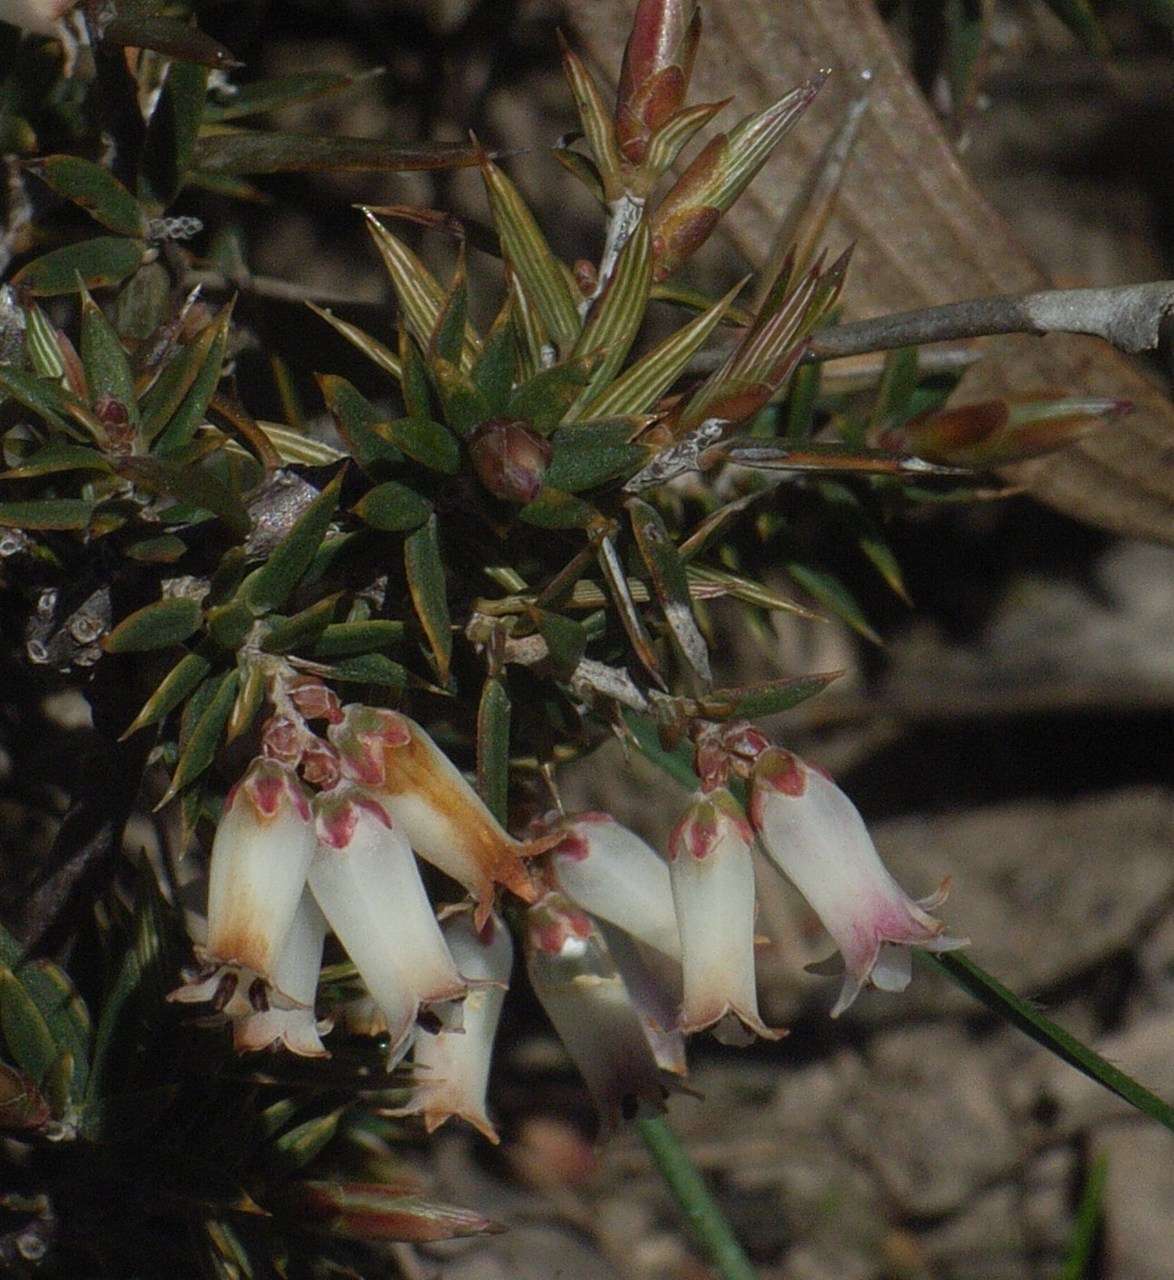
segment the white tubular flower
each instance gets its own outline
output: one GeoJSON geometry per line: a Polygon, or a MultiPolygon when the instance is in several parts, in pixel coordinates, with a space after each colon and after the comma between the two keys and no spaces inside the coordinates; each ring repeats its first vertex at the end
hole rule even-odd
{"type": "Polygon", "coordinates": [[[392,1061],[405,1051],[420,1006],[463,997],[467,989],[445,944],[406,836],[391,820],[379,802],[358,788],[345,787],[317,796],[315,806],[319,845],[309,869],[309,885],[329,924],[355,964],[366,987],[387,1019],[392,1061]]]}
{"type": "Polygon", "coordinates": [[[535,899],[535,890],[522,859],[549,848],[557,839],[556,835],[527,843],[516,840],[507,833],[461,773],[418,724],[398,712],[352,704],[343,709],[343,720],[329,728],[329,738],[341,754],[344,776],[368,788],[404,830],[414,851],[464,886],[476,900],[476,925],[482,926],[491,913],[495,886],[501,884],[528,903],[535,899]]]}
{"type": "Polygon", "coordinates": [[[435,1035],[420,1029],[413,1044],[414,1086],[412,1100],[389,1115],[423,1115],[426,1131],[431,1133],[452,1116],[462,1118],[496,1145],[500,1139],[487,1113],[486,1099],[494,1039],[512,967],[513,950],[508,931],[499,917],[494,914],[478,932],[469,912],[461,911],[450,916],[443,924],[444,937],[463,977],[471,986],[458,1018],[452,1005],[439,1011],[442,1025],[435,1035]]]}
{"type": "Polygon", "coordinates": [[[633,1005],[641,1019],[644,1032],[659,1068],[678,1077],[686,1077],[688,1068],[684,1035],[677,1028],[682,989],[682,969],[679,961],[674,961],[655,950],[643,948],[627,932],[601,920],[599,927],[607,947],[627,989],[633,1005]]]}
{"type": "Polygon", "coordinates": [[[756,1035],[777,1040],[786,1032],[770,1029],[762,1022],[757,1005],[754,956],[755,888],[751,846],[754,836],[749,823],[730,792],[722,788],[707,794],[698,792],[669,840],[669,864],[683,951],[684,993],[679,1028],[686,1034],[712,1028],[717,1039],[734,1044],[746,1044],[756,1035]]]}
{"type": "Polygon", "coordinates": [[[39,35],[54,36],[58,34],[58,20],[73,7],[78,0],[0,0],[0,21],[14,25],[39,35]]]}
{"type": "Polygon", "coordinates": [[[771,862],[798,887],[840,949],[846,969],[842,989],[831,1013],[834,1018],[848,1008],[866,983],[888,991],[904,990],[911,978],[910,956],[902,947],[917,946],[932,951],[953,950],[968,944],[968,939],[946,936],[946,926],[926,912],[944,901],[946,890],[919,902],[909,898],[884,867],[859,812],[847,796],[831,780],[788,751],[773,748],[759,756],[752,775],[751,818],[771,862]]]}
{"type": "Polygon", "coordinates": [[[620,1121],[663,1109],[665,1091],[638,1013],[600,935],[587,914],[572,905],[561,893],[548,893],[528,911],[525,932],[527,967],[532,987],[586,1083],[606,1131],[615,1127],[620,1121]]]}
{"type": "Polygon", "coordinates": [[[273,978],[275,985],[299,1004],[295,1009],[261,1008],[233,1019],[233,1047],[239,1052],[262,1050],[280,1045],[299,1056],[317,1058],[330,1056],[319,1037],[332,1026],[329,1020],[318,1021],[314,1008],[327,922],[309,891],[304,890],[284,948],[275,966],[273,978]]]}
{"type": "Polygon", "coordinates": [[[317,842],[307,793],[291,769],[272,760],[259,759],[253,762],[242,780],[230,791],[213,843],[209,874],[207,960],[240,971],[241,985],[251,992],[258,977],[271,986],[266,999],[280,1007],[295,1007],[297,999],[279,988],[273,973],[292,926],[317,842]]]}
{"type": "Polygon", "coordinates": [[[643,840],[606,813],[587,812],[568,819],[558,827],[565,837],[550,853],[549,860],[560,889],[579,906],[677,961],[681,960],[681,946],[668,865],[662,857],[643,840]]]}

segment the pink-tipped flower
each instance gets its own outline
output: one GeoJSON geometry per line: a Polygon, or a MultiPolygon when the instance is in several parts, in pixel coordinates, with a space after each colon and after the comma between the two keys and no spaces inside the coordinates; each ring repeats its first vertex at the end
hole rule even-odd
{"type": "Polygon", "coordinates": [[[560,838],[556,835],[526,844],[513,839],[502,827],[465,778],[418,724],[398,712],[353,704],[345,708],[342,723],[330,727],[329,738],[341,753],[343,774],[370,789],[407,836],[413,850],[464,886],[477,901],[476,925],[480,928],[491,913],[495,886],[501,884],[528,903],[537,896],[522,859],[547,849],[560,838]]]}
{"type": "Polygon", "coordinates": [[[615,1127],[619,1121],[662,1108],[665,1091],[640,1017],[598,931],[587,914],[572,905],[561,893],[549,893],[529,910],[524,931],[528,972],[532,987],[586,1083],[606,1130],[615,1127]]]}
{"type": "Polygon", "coordinates": [[[413,1050],[415,1081],[411,1101],[390,1115],[422,1115],[429,1134],[451,1117],[459,1117],[478,1129],[492,1144],[500,1139],[487,1113],[486,1098],[495,1035],[512,967],[513,951],[508,931],[499,917],[493,914],[481,930],[476,930],[469,912],[459,911],[444,921],[443,934],[462,976],[471,986],[460,1011],[451,1006],[440,1010],[441,1028],[434,1034],[422,1029],[416,1035],[413,1050]]]}
{"type": "Polygon", "coordinates": [[[257,759],[229,794],[213,843],[209,875],[207,960],[245,972],[240,981],[247,990],[258,976],[270,985],[269,1002],[288,1007],[299,1003],[276,985],[274,970],[292,927],[316,845],[309,798],[293,770],[275,760],[257,759]]]}
{"type": "Polygon", "coordinates": [[[917,946],[932,951],[948,951],[967,945],[967,940],[946,936],[945,925],[926,912],[944,901],[945,890],[920,902],[910,899],[884,867],[858,810],[834,782],[789,752],[775,748],[760,755],[752,776],[751,818],[771,862],[794,883],[818,915],[841,952],[845,968],[843,986],[831,1014],[834,1018],[849,1007],[866,983],[888,991],[903,991],[911,977],[910,956],[902,947],[917,946]]]}
{"type": "Polygon", "coordinates": [[[326,919],[355,964],[365,985],[388,1021],[390,1066],[405,1052],[420,1006],[464,997],[466,988],[442,936],[407,838],[376,799],[358,788],[345,787],[316,797],[315,805],[319,845],[309,869],[308,883],[326,919]]]}
{"type": "Polygon", "coordinates": [[[588,812],[569,818],[559,826],[565,837],[549,854],[550,865],[559,888],[577,905],[609,922],[675,960],[681,960],[681,947],[669,870],[665,860],[643,840],[606,813],[588,812]]]}
{"type": "Polygon", "coordinates": [[[684,970],[684,995],[679,1027],[685,1034],[712,1028],[716,1037],[726,1043],[748,1043],[753,1035],[776,1039],[786,1032],[770,1029],[762,1022],[757,1005],[754,956],[755,888],[751,846],[755,835],[730,791],[719,789],[707,794],[698,792],[669,840],[669,858],[674,898],[681,935],[684,970]]]}
{"type": "MultiPolygon", "coordinates": [[[[272,1007],[251,1008],[248,1013],[233,1018],[233,1044],[238,1052],[256,1051],[281,1046],[299,1056],[317,1058],[330,1056],[319,1038],[332,1026],[329,1020],[318,1021],[314,1008],[327,922],[309,891],[304,890],[284,948],[275,966],[273,984],[299,1004],[291,1010],[272,1007]]],[[[259,989],[254,998],[259,1006],[267,1001],[266,993],[259,989]]]]}

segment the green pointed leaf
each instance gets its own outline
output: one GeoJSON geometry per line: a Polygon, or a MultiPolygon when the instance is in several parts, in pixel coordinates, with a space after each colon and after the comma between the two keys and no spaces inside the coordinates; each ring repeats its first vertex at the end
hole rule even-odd
{"type": "Polygon", "coordinates": [[[869,416],[869,427],[876,429],[895,420],[903,420],[909,416],[909,405],[919,382],[918,351],[916,347],[891,349],[885,355],[882,375],[869,416]]]}
{"type": "Polygon", "coordinates": [[[1098,1245],[1104,1226],[1104,1202],[1108,1171],[1108,1154],[1102,1150],[1093,1160],[1083,1187],[1063,1269],[1059,1274],[1058,1280],[1086,1280],[1095,1274],[1098,1245]]]}
{"type": "Polygon", "coordinates": [[[314,1117],[295,1126],[280,1135],[272,1141],[266,1162],[280,1173],[290,1173],[311,1163],[337,1134],[340,1119],[345,1111],[344,1106],[323,1115],[314,1117]]]}
{"type": "Polygon", "coordinates": [[[365,397],[346,379],[335,375],[317,374],[316,378],[327,407],[333,418],[339,433],[351,454],[365,470],[381,462],[390,465],[403,461],[403,453],[379,435],[375,429],[382,417],[365,397]]]}
{"type": "Polygon", "coordinates": [[[219,123],[274,111],[291,104],[309,101],[332,95],[357,85],[368,83],[373,78],[371,74],[349,75],[325,72],[310,72],[271,77],[235,87],[236,91],[223,101],[209,103],[205,110],[204,118],[207,123],[219,123]]]}
{"type": "Polygon", "coordinates": [[[546,330],[539,313],[526,291],[516,272],[512,270],[507,262],[505,266],[506,280],[514,322],[518,336],[518,360],[517,381],[522,384],[528,381],[546,366],[548,353],[554,353],[546,330]]]}
{"type": "Polygon", "coordinates": [[[407,417],[434,419],[432,381],[420,347],[402,322],[399,328],[399,356],[402,369],[401,388],[407,417]]]}
{"type": "Polygon", "coordinates": [[[822,366],[819,362],[797,367],[792,379],[784,407],[784,433],[788,441],[794,444],[805,444],[809,442],[814,431],[816,406],[818,402],[822,370],[822,366]]]}
{"type": "Polygon", "coordinates": [[[350,1240],[423,1242],[496,1232],[504,1229],[480,1214],[430,1202],[416,1196],[402,1194],[397,1188],[378,1183],[350,1183],[303,1180],[286,1182],[280,1189],[280,1207],[307,1230],[324,1232],[350,1240]]]}
{"type": "Polygon", "coordinates": [[[629,237],[617,260],[615,268],[602,295],[594,304],[575,347],[575,355],[599,351],[602,355],[592,372],[589,385],[566,416],[568,421],[585,416],[597,393],[607,388],[624,361],[643,322],[652,280],[652,258],[651,237],[647,221],[642,220],[629,237]]]}
{"type": "Polygon", "coordinates": [[[820,494],[830,506],[848,534],[855,539],[862,552],[873,565],[892,591],[908,604],[912,603],[907,591],[899,561],[860,499],[850,488],[835,482],[825,481],[819,485],[820,494]]]}
{"type": "Polygon", "coordinates": [[[509,768],[509,743],[511,708],[509,696],[502,681],[495,677],[489,677],[483,686],[477,717],[476,765],[477,789],[483,801],[501,824],[505,825],[508,819],[509,768]]]}
{"type": "Polygon", "coordinates": [[[942,972],[981,1003],[1061,1059],[1141,1112],[1174,1132],[1174,1108],[1041,1013],[1028,1001],[1018,996],[964,954],[956,952],[938,954],[916,951],[917,957],[942,972]]]}
{"type": "Polygon", "coordinates": [[[149,121],[141,158],[138,179],[138,195],[148,206],[160,212],[170,206],[183,188],[188,171],[192,166],[206,98],[207,68],[196,62],[176,61],[171,63],[163,87],[149,121]]]}
{"type": "Polygon", "coordinates": [[[651,173],[659,175],[668,171],[681,151],[696,134],[702,128],[733,100],[728,98],[720,101],[699,104],[680,110],[663,123],[650,140],[643,166],[651,173]]]}
{"type": "Polygon", "coordinates": [[[139,239],[145,237],[147,230],[147,218],[137,200],[127,188],[113,176],[107,168],[77,156],[67,155],[50,155],[24,163],[26,168],[44,182],[56,193],[83,208],[99,223],[117,235],[139,239]]]}
{"type": "Polygon", "coordinates": [[[495,223],[504,253],[538,311],[547,330],[564,351],[569,351],[574,344],[581,327],[574,299],[561,263],[554,257],[539,226],[514,185],[498,167],[487,159],[480,165],[495,223]]]}
{"type": "Polygon", "coordinates": [[[508,312],[503,321],[495,325],[486,338],[481,355],[471,370],[473,384],[484,399],[490,417],[504,415],[513,386],[517,362],[517,338],[512,318],[508,312]]]}
{"type": "Polygon", "coordinates": [[[386,171],[395,172],[463,168],[479,164],[479,150],[469,144],[440,142],[402,144],[381,140],[336,135],[320,136],[296,133],[242,130],[202,134],[194,150],[194,166],[213,175],[252,175],[289,172],[386,171]]]}
{"type": "Polygon", "coordinates": [[[432,505],[412,489],[393,481],[389,481],[377,486],[368,492],[352,510],[373,528],[387,532],[404,532],[417,528],[427,520],[432,512],[432,505]]]}
{"type": "Polygon", "coordinates": [[[584,135],[591,149],[601,180],[601,193],[607,201],[619,198],[623,190],[623,160],[621,156],[611,113],[594,79],[583,62],[567,45],[559,33],[564,72],[572,92],[584,135]]]}
{"type": "Polygon", "coordinates": [[[105,396],[117,401],[126,412],[129,427],[136,428],[139,420],[139,412],[129,360],[117,333],[103,312],[86,292],[83,297],[81,327],[81,358],[89,388],[92,406],[96,408],[105,396]]]}
{"type": "Polygon", "coordinates": [[[190,735],[181,752],[166,793],[154,809],[160,809],[207,770],[214,758],[238,693],[240,682],[240,671],[235,669],[209,681],[212,688],[207,704],[192,726],[190,735]]]}
{"type": "Polygon", "coordinates": [[[328,530],[337,508],[342,479],[341,470],[301,515],[290,531],[270,554],[266,562],[245,579],[238,592],[238,597],[257,617],[280,607],[292,592],[312,561],[328,530]]]}
{"type": "Polygon", "coordinates": [[[588,633],[582,624],[558,614],[542,611],[539,618],[539,632],[547,645],[550,661],[560,679],[569,679],[579,664],[585,653],[589,639],[588,633]]]}
{"type": "Polygon", "coordinates": [[[707,684],[711,679],[708,647],[697,625],[685,567],[659,512],[643,500],[632,498],[626,502],[638,550],[648,569],[654,591],[670,630],[681,652],[698,677],[707,684]]]}
{"type": "Polygon", "coordinates": [[[160,600],[141,608],[121,621],[102,641],[102,648],[109,653],[145,652],[170,647],[183,642],[198,630],[202,621],[202,609],[197,601],[189,598],[175,597],[160,600]]]}
{"type": "Polygon", "coordinates": [[[605,210],[608,203],[605,193],[602,175],[594,161],[569,145],[556,144],[553,151],[554,158],[570,175],[580,182],[605,210]]]}
{"type": "MultiPolygon", "coordinates": [[[[268,676],[262,664],[244,660],[239,666],[240,678],[238,692],[225,726],[225,737],[226,745],[235,741],[250,729],[264,704],[268,688],[268,676]]],[[[192,818],[189,825],[194,827],[196,819],[192,818]]]]}
{"type": "Polygon", "coordinates": [[[659,660],[633,595],[612,537],[603,537],[599,543],[597,559],[622,624],[634,651],[648,673],[663,690],[666,686],[659,660]]]}
{"type": "Polygon", "coordinates": [[[562,421],[567,412],[586,386],[595,361],[593,356],[580,356],[541,370],[519,386],[509,399],[506,416],[524,419],[538,432],[548,435],[562,421]]]}
{"type": "Polygon", "coordinates": [[[60,1047],[56,1042],[43,1015],[25,986],[9,967],[0,965],[0,1028],[5,1046],[17,1065],[30,1076],[34,1083],[40,1085],[45,1075],[60,1053],[60,1047]]]}
{"type": "Polygon", "coordinates": [[[112,45],[157,51],[168,58],[182,62],[197,63],[210,68],[230,68],[240,65],[228,49],[193,26],[173,18],[136,14],[126,17],[116,17],[103,27],[102,40],[112,45]]]}
{"type": "Polygon", "coordinates": [[[70,407],[73,402],[71,397],[54,381],[11,366],[0,366],[0,390],[43,419],[74,439],[85,439],[84,435],[70,422],[70,407]]]}
{"type": "Polygon", "coordinates": [[[396,690],[404,689],[409,681],[409,674],[405,667],[380,653],[367,653],[344,658],[331,664],[326,671],[326,678],[334,682],[371,684],[396,690]]]}
{"type": "Polygon", "coordinates": [[[145,441],[150,442],[166,427],[184,403],[201,371],[215,363],[218,375],[220,359],[216,349],[222,341],[231,311],[226,307],[167,362],[154,382],[141,398],[142,434],[145,441]]]}
{"type": "Polygon", "coordinates": [[[65,360],[59,333],[39,305],[30,301],[25,308],[26,325],[25,330],[25,351],[35,376],[58,383],[65,371],[65,360]]]}
{"type": "Polygon", "coordinates": [[[152,457],[128,457],[117,460],[116,471],[145,491],[175,498],[188,512],[207,511],[220,518],[236,537],[245,537],[251,526],[251,520],[239,497],[200,464],[187,464],[177,461],[152,457]]]}
{"type": "MultiPolygon", "coordinates": [[[[322,308],[307,300],[307,306],[317,315],[328,323],[345,339],[379,366],[399,379],[401,368],[399,359],[387,346],[356,326],[335,316],[328,308],[322,308]]],[[[316,375],[321,379],[324,375],[316,375]]]]}
{"type": "Polygon", "coordinates": [[[120,737],[120,742],[142,728],[160,721],[195,692],[211,669],[211,664],[203,655],[193,652],[183,656],[163,679],[130,725],[120,737]]]}
{"type": "Polygon", "coordinates": [[[431,361],[431,369],[443,408],[443,416],[449,427],[460,436],[468,436],[476,426],[485,421],[491,416],[488,404],[476,388],[470,377],[456,366],[438,356],[431,361]]]}
{"type": "Polygon", "coordinates": [[[142,563],[153,564],[173,564],[183,557],[188,551],[187,543],[174,535],[168,534],[155,537],[141,539],[128,545],[125,552],[129,559],[142,563]]]}
{"type": "Polygon", "coordinates": [[[340,593],[333,593],[291,617],[283,618],[273,614],[268,620],[268,629],[260,645],[263,652],[280,654],[299,649],[312,651],[330,625],[340,598],[340,593]]]}
{"type": "Polygon", "coordinates": [[[32,453],[17,465],[0,473],[0,479],[26,479],[78,470],[105,472],[109,473],[111,469],[106,459],[96,450],[82,445],[66,444],[48,444],[32,453]]]}
{"type": "Polygon", "coordinates": [[[879,645],[884,642],[870,625],[860,605],[840,580],[829,572],[801,562],[792,560],[782,565],[789,575],[822,606],[839,617],[865,638],[879,645]]]}
{"type": "Polygon", "coordinates": [[[117,284],[132,274],[142,264],[144,249],[142,242],[134,239],[103,236],[97,236],[51,251],[27,264],[11,278],[11,285],[22,287],[35,296],[52,296],[76,293],[79,287],[79,278],[85,287],[91,289],[117,284]]]}
{"type": "Polygon", "coordinates": [[[636,417],[583,421],[557,430],[552,437],[553,454],[545,475],[546,484],[573,493],[596,488],[613,480],[633,474],[649,460],[649,451],[645,446],[629,443],[630,439],[648,420],[636,417]]]}
{"type": "Polygon", "coordinates": [[[329,625],[318,638],[311,654],[315,659],[329,659],[369,653],[401,644],[404,636],[404,623],[396,620],[366,619],[329,625]]]}
{"type": "Polygon", "coordinates": [[[451,288],[438,316],[428,345],[429,363],[439,358],[452,364],[460,360],[468,314],[468,293],[462,252],[451,288]]]}
{"type": "Polygon", "coordinates": [[[409,535],[405,542],[405,565],[409,589],[416,615],[427,638],[440,684],[447,685],[452,653],[452,637],[443,557],[440,548],[437,517],[433,514],[422,527],[409,535]]]}
{"type": "Polygon", "coordinates": [[[759,682],[751,685],[712,690],[698,700],[699,713],[707,718],[718,719],[741,718],[755,720],[789,710],[824,690],[830,683],[842,675],[842,670],[799,677],[789,677],[759,682]]]}
{"type": "Polygon", "coordinates": [[[25,501],[0,502],[0,527],[15,528],[29,530],[82,530],[89,527],[96,505],[92,502],[76,499],[46,499],[25,501]]]}
{"type": "MultiPolygon", "coordinates": [[[[204,362],[198,369],[184,397],[175,410],[163,424],[158,436],[154,439],[153,452],[162,456],[176,453],[189,444],[204,421],[209,406],[221,379],[228,338],[231,305],[224,309],[213,323],[214,329],[204,362]]],[[[144,424],[144,437],[150,439],[144,424]]]]}
{"type": "Polygon", "coordinates": [[[553,529],[586,528],[601,519],[598,510],[590,504],[564,491],[545,485],[537,498],[519,510],[518,515],[521,520],[536,527],[553,529]]]}
{"type": "Polygon", "coordinates": [[[347,451],[339,449],[307,434],[303,430],[264,420],[258,420],[256,425],[276,451],[282,465],[295,464],[317,467],[333,465],[352,455],[347,451]]]}
{"type": "Polygon", "coordinates": [[[408,417],[378,424],[375,430],[380,438],[396,446],[404,454],[432,470],[449,475],[456,474],[460,467],[460,448],[451,432],[442,424],[426,419],[408,417]]]}
{"type": "Polygon", "coordinates": [[[591,416],[607,416],[626,413],[642,413],[650,409],[684,372],[693,357],[728,313],[735,299],[745,284],[748,277],[734,286],[728,293],[637,361],[608,387],[601,389],[592,402],[591,416]]]}
{"type": "Polygon", "coordinates": [[[693,594],[699,597],[728,595],[735,599],[769,610],[779,610],[812,620],[825,620],[818,614],[762,583],[743,575],[707,566],[689,564],[687,571],[693,594]]]}

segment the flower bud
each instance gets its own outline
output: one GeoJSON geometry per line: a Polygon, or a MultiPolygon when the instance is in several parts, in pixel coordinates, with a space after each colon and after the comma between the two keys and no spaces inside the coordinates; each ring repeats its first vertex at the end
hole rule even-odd
{"type": "Polygon", "coordinates": [[[786,1032],[767,1028],[759,1015],[756,995],[754,953],[755,887],[751,847],[754,837],[749,823],[729,791],[722,789],[698,794],[669,839],[669,862],[683,953],[684,995],[679,1027],[685,1034],[713,1027],[715,1036],[727,1043],[746,1043],[755,1035],[777,1040],[786,1032]]]}
{"type": "Polygon", "coordinates": [[[552,445],[522,420],[498,418],[481,423],[473,434],[469,447],[470,455],[475,470],[484,487],[495,497],[510,503],[525,504],[534,500],[541,489],[544,475],[552,457],[552,445]]]}
{"type": "Polygon", "coordinates": [[[261,1050],[280,1045],[299,1056],[320,1058],[329,1056],[319,1036],[331,1027],[331,1022],[316,1019],[314,1008],[327,922],[310,892],[304,890],[284,948],[274,968],[273,984],[298,1004],[297,1008],[281,1009],[270,1006],[233,1018],[233,1044],[238,1052],[261,1050]]]}
{"type": "MultiPolygon", "coordinates": [[[[273,985],[275,965],[283,950],[297,910],[316,843],[308,796],[292,769],[274,760],[256,759],[229,795],[214,839],[209,872],[207,959],[248,971],[246,986],[256,975],[273,985]]],[[[270,997],[281,1006],[298,1002],[276,988],[270,997]]]]}
{"type": "Polygon", "coordinates": [[[695,0],[640,0],[624,52],[617,98],[616,133],[618,142],[625,159],[637,165],[643,160],[651,137],[683,104],[700,35],[701,17],[695,0]]]}
{"type": "Polygon", "coordinates": [[[315,807],[319,845],[309,869],[308,883],[326,918],[388,1022],[391,1063],[404,1051],[421,1005],[464,997],[466,987],[444,942],[407,839],[375,799],[358,788],[345,787],[317,797],[315,807]]]}
{"type": "Polygon", "coordinates": [[[526,843],[511,838],[464,777],[419,725],[400,713],[353,704],[345,708],[343,722],[329,729],[330,741],[341,751],[343,775],[366,786],[406,835],[415,852],[464,886],[477,901],[476,925],[480,929],[491,912],[495,884],[501,884],[528,903],[534,900],[535,891],[522,859],[545,850],[561,838],[557,834],[526,843]]]}
{"type": "Polygon", "coordinates": [[[884,867],[859,812],[839,787],[791,753],[776,748],[761,755],[753,771],[750,816],[771,862],[800,890],[838,946],[846,966],[843,985],[831,1015],[836,1017],[850,1006],[866,983],[888,991],[904,990],[911,978],[910,956],[899,947],[916,946],[932,951],[948,951],[967,945],[968,940],[945,936],[945,926],[926,912],[944,901],[946,890],[917,903],[906,894],[884,867]]]}
{"type": "Polygon", "coordinates": [[[564,837],[548,856],[558,887],[578,906],[609,922],[673,959],[680,960],[681,948],[669,870],[663,858],[635,834],[606,813],[590,812],[571,817],[559,825],[564,837]]]}
{"type": "Polygon", "coordinates": [[[587,916],[558,893],[548,893],[528,911],[524,933],[528,972],[532,987],[586,1083],[606,1130],[614,1128],[621,1119],[632,1119],[643,1112],[662,1110],[665,1091],[638,1013],[596,927],[587,916]]]}
{"type": "Polygon", "coordinates": [[[441,1028],[434,1034],[419,1030],[413,1046],[414,1086],[412,1100],[389,1115],[423,1114],[426,1131],[431,1133],[453,1115],[465,1120],[495,1144],[500,1140],[487,1114],[486,1097],[495,1035],[512,967],[512,948],[508,931],[499,917],[493,914],[481,931],[475,930],[470,913],[461,910],[447,918],[442,931],[462,977],[470,983],[470,990],[459,1012],[451,1005],[440,1010],[441,1028]]]}

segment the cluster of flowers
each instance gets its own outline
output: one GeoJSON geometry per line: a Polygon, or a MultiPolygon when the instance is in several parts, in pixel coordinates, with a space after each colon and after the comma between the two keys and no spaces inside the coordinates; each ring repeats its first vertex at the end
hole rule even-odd
{"type": "Polygon", "coordinates": [[[865,984],[896,992],[910,981],[910,945],[941,951],[965,945],[929,914],[945,894],[918,903],[907,896],[883,867],[857,809],[831,780],[748,725],[711,730],[697,741],[700,787],[670,838],[666,859],[607,814],[549,815],[522,841],[506,832],[459,771],[420,726],[400,712],[339,703],[324,685],[305,680],[292,696],[304,714],[328,721],[327,742],[310,733],[301,717],[274,717],[264,737],[264,751],[228,797],[211,853],[205,968],[172,998],[207,1003],[230,1020],[239,1051],[281,1046],[304,1056],[325,1056],[315,1005],[325,935],[331,929],[350,956],[368,993],[364,1026],[387,1036],[389,1069],[411,1051],[416,1085],[401,1114],[422,1114],[429,1131],[455,1114],[497,1141],[484,1101],[493,1041],[514,958],[509,933],[493,906],[499,885],[515,895],[530,982],[580,1070],[606,1124],[662,1103],[666,1086],[685,1073],[684,1036],[704,1029],[733,1044],[783,1034],[762,1023],[754,975],[754,843],[799,888],[839,947],[846,972],[833,1017],[848,1007],[865,984]],[[417,854],[465,887],[472,902],[435,913],[420,877],[417,854]],[[749,811],[743,811],[728,784],[737,775],[748,785],[749,811]]]}

